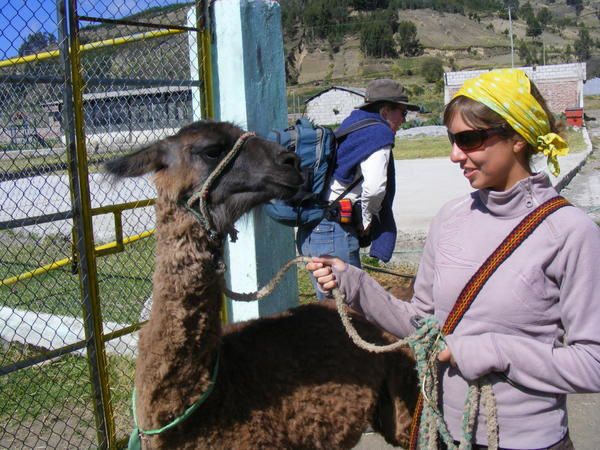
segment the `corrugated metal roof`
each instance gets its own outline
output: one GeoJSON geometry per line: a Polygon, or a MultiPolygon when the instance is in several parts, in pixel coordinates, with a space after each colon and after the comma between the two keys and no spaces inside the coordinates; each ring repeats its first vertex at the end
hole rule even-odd
{"type": "MultiPolygon", "coordinates": [[[[166,93],[171,93],[188,91],[192,88],[189,86],[167,86],[165,87],[158,87],[124,90],[120,90],[104,92],[100,92],[83,94],[83,101],[92,100],[136,96],[161,94],[166,93]]],[[[64,103],[61,101],[56,101],[52,102],[44,103],[44,106],[54,105],[64,103]]]]}

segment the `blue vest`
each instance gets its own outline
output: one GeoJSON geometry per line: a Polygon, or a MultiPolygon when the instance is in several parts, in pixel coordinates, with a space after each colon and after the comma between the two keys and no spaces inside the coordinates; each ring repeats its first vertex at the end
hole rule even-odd
{"type": "MultiPolygon", "coordinates": [[[[395,135],[393,131],[381,116],[377,113],[370,113],[356,108],[343,122],[340,127],[340,131],[360,120],[371,118],[381,121],[381,125],[375,125],[358,130],[350,134],[339,144],[336,157],[336,165],[333,175],[335,179],[344,184],[348,184],[353,181],[356,173],[357,166],[375,152],[386,146],[393,146],[395,141],[395,135]]],[[[386,192],[378,218],[373,216],[371,233],[372,239],[369,255],[385,262],[390,261],[396,242],[397,230],[393,214],[392,206],[395,193],[395,169],[393,156],[391,156],[388,166],[386,192]]]]}
{"type": "Polygon", "coordinates": [[[342,140],[337,149],[336,160],[336,165],[333,176],[339,182],[347,185],[353,181],[356,171],[358,165],[376,151],[386,146],[394,146],[394,133],[382,117],[377,113],[370,113],[356,108],[342,123],[338,131],[342,131],[360,120],[369,119],[374,119],[381,122],[381,124],[373,125],[350,133],[347,137],[342,140]]]}

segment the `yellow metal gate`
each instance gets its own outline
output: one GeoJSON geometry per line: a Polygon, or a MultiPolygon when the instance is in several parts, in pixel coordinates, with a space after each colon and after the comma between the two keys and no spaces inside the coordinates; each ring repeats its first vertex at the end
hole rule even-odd
{"type": "Polygon", "coordinates": [[[209,49],[205,2],[182,2],[163,0],[128,2],[103,1],[31,0],[18,7],[16,1],[1,8],[0,26],[4,31],[0,39],[0,361],[0,448],[120,448],[132,425],[130,402],[133,379],[137,329],[146,318],[154,259],[154,189],[147,178],[114,185],[101,174],[103,161],[165,136],[201,116],[211,116],[210,74],[209,49]]]}

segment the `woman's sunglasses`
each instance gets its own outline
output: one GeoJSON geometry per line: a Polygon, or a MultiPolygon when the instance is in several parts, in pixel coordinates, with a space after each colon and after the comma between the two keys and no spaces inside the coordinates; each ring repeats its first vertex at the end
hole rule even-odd
{"type": "Polygon", "coordinates": [[[456,133],[455,134],[448,131],[448,137],[451,144],[457,143],[456,144],[462,151],[472,151],[482,146],[487,139],[494,135],[500,134],[506,131],[506,127],[498,127],[482,130],[469,130],[456,133]]]}

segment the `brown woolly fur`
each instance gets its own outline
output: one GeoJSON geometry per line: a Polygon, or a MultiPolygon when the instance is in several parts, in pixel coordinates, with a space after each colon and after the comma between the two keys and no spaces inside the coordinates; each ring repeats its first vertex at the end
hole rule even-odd
{"type": "MultiPolygon", "coordinates": [[[[233,223],[249,209],[272,198],[290,198],[302,182],[297,157],[260,138],[250,138],[211,189],[209,199],[211,218],[220,239],[210,239],[207,232],[182,205],[183,201],[198,190],[209,173],[233,146],[243,130],[227,123],[197,122],[182,129],[179,133],[129,155],[107,163],[107,171],[117,177],[136,176],[153,171],[159,195],[156,203],[157,225],[157,251],[152,310],[149,321],[140,333],[135,382],[137,397],[136,409],[140,428],[146,430],[161,428],[179,416],[207,390],[218,358],[219,368],[213,392],[192,416],[175,428],[155,436],[141,436],[144,449],[351,449],[369,424],[392,444],[405,444],[417,394],[414,362],[408,352],[373,354],[357,348],[346,334],[333,304],[323,302],[292,309],[277,316],[231,325],[223,329],[220,320],[222,300],[223,274],[219,264],[222,257],[222,238],[228,233],[234,233],[233,223]]],[[[354,313],[353,321],[363,338],[376,343],[388,343],[396,340],[354,313]]]]}

